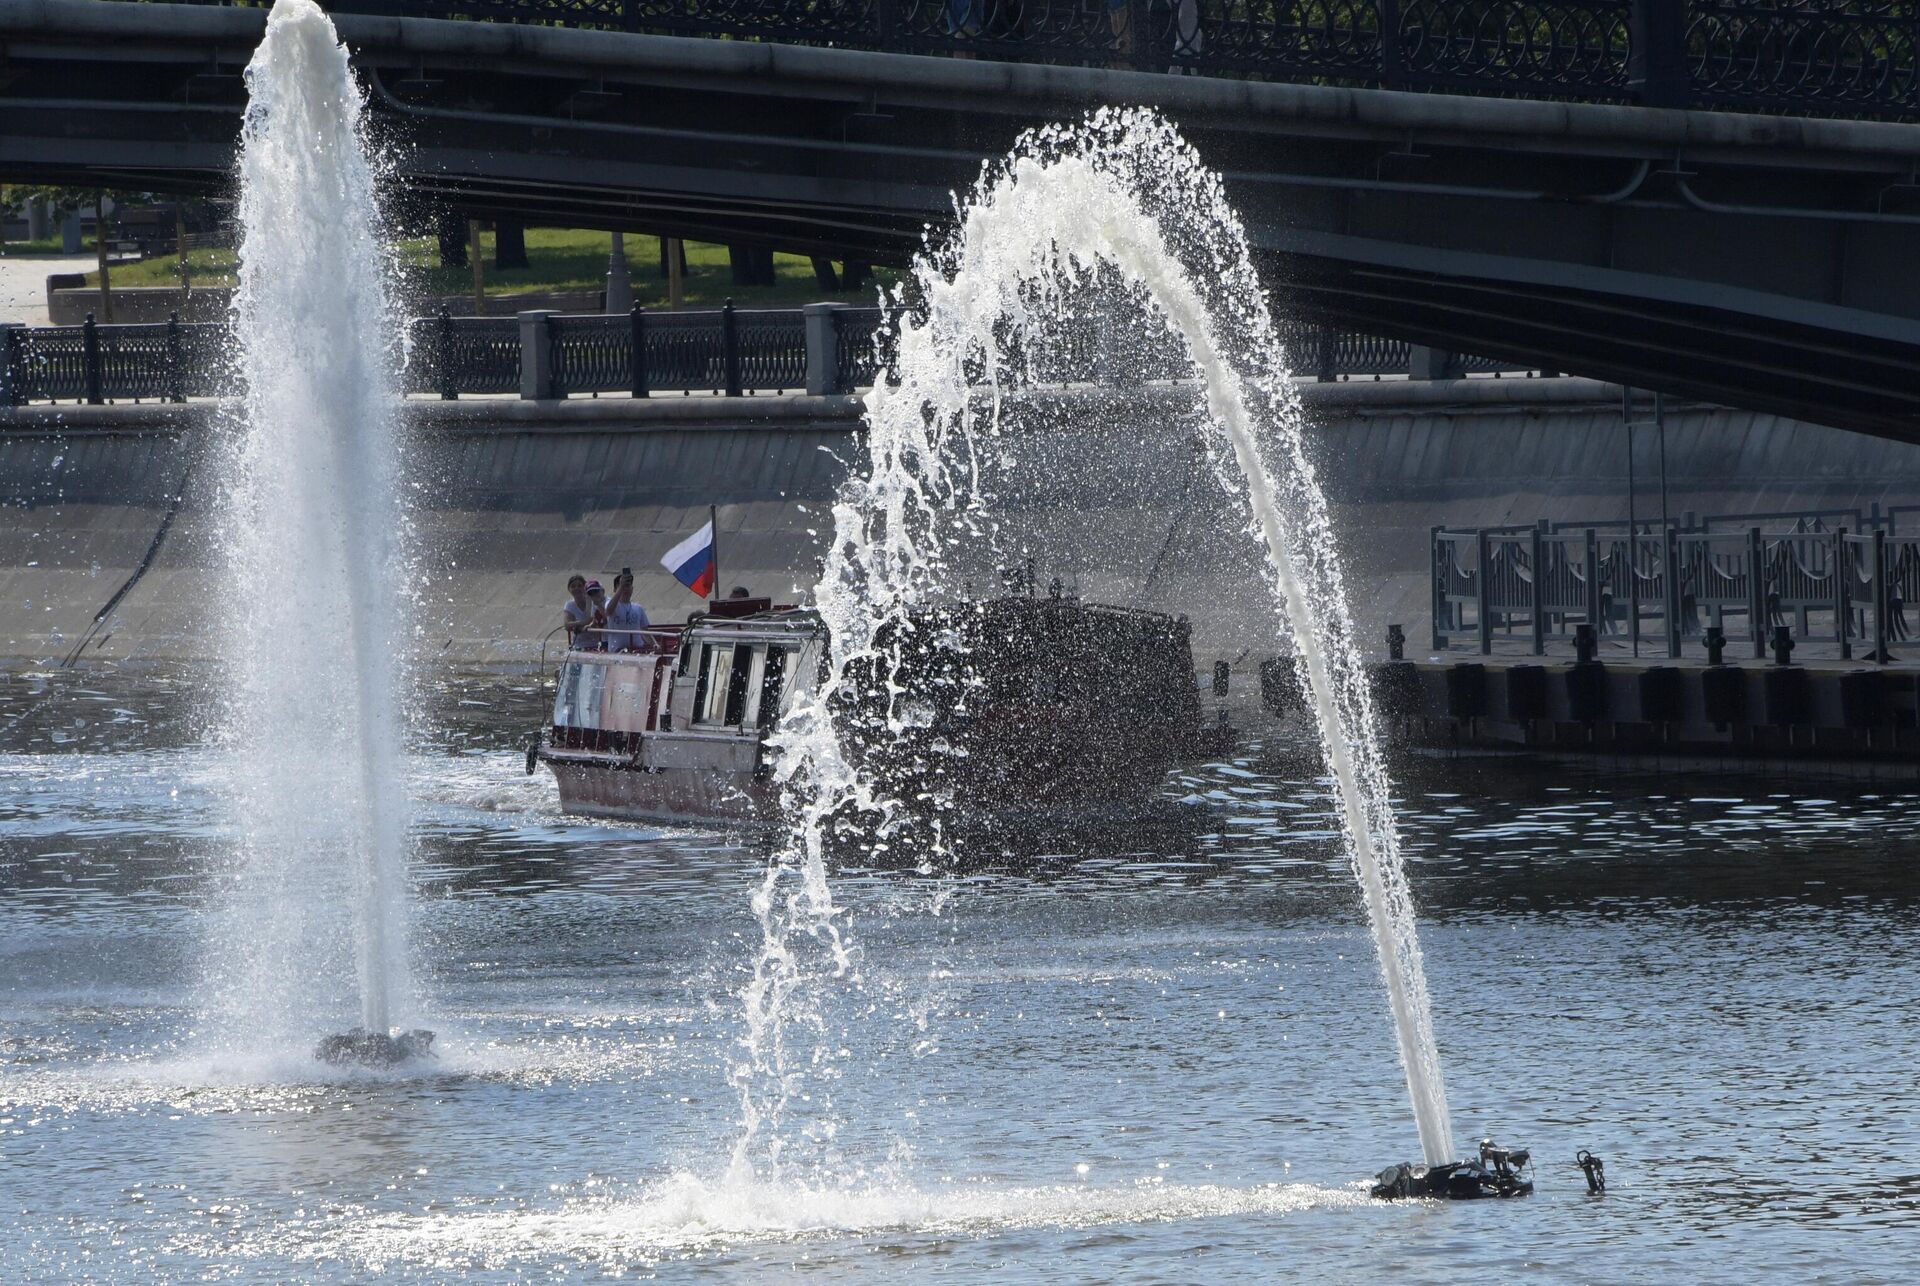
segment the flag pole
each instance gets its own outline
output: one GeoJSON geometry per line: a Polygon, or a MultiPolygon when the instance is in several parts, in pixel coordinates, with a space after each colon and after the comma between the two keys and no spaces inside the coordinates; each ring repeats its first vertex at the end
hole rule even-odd
{"type": "Polygon", "coordinates": [[[717,506],[711,504],[709,508],[712,539],[711,547],[712,551],[713,589],[712,597],[716,599],[722,596],[721,585],[717,516],[717,506]]]}

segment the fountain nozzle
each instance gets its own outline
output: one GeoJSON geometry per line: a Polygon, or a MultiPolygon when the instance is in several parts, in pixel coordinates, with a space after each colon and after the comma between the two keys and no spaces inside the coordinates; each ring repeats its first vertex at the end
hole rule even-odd
{"type": "Polygon", "coordinates": [[[1425,1167],[1404,1163],[1381,1170],[1369,1194],[1375,1198],[1386,1200],[1417,1198],[1454,1199],[1506,1198],[1530,1195],[1534,1184],[1524,1173],[1530,1168],[1530,1151],[1498,1147],[1491,1139],[1481,1139],[1477,1158],[1425,1167]]]}
{"type": "Polygon", "coordinates": [[[339,1065],[352,1064],[384,1068],[431,1057],[435,1033],[424,1029],[415,1029],[392,1033],[371,1031],[365,1028],[355,1028],[347,1032],[326,1037],[316,1046],[315,1057],[323,1062],[339,1065]]]}

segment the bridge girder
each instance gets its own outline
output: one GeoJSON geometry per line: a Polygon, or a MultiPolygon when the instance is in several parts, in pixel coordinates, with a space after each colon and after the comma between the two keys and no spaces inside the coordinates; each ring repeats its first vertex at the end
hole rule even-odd
{"type": "MultiPolygon", "coordinates": [[[[1140,103],[1166,111],[1225,178],[1283,306],[1308,318],[1914,441],[1920,430],[1920,127],[1420,95],[649,36],[343,15],[337,22],[371,94],[375,132],[394,144],[396,179],[412,200],[470,215],[661,233],[900,264],[952,213],[952,196],[1024,129],[1107,103],[1140,103]]],[[[0,12],[1,177],[22,180],[214,191],[226,186],[245,91],[238,74],[259,36],[260,11],[35,0],[0,12]]]]}

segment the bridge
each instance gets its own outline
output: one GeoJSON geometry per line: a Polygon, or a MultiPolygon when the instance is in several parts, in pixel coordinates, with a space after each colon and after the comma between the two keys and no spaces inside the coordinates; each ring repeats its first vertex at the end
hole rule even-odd
{"type": "MultiPolygon", "coordinates": [[[[400,142],[400,180],[422,197],[468,215],[624,229],[900,264],[989,158],[1026,128],[1110,103],[1149,105],[1172,116],[1226,179],[1284,309],[1307,322],[1666,391],[1917,442],[1920,435],[1920,84],[1914,54],[1920,23],[1903,5],[1594,0],[1248,6],[1239,0],[853,0],[800,7],[745,0],[715,7],[674,0],[338,0],[330,6],[371,92],[377,131],[400,142]]],[[[15,0],[0,10],[0,177],[165,190],[225,185],[245,90],[239,74],[265,20],[259,8],[85,0],[15,0]]]]}

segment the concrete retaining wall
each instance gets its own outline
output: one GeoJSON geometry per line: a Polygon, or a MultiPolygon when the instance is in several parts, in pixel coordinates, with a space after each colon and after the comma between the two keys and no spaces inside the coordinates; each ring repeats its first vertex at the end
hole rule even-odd
{"type": "MultiPolygon", "coordinates": [[[[567,573],[636,569],[640,601],[669,620],[696,604],[658,568],[658,556],[719,506],[723,581],[780,597],[801,597],[814,578],[833,488],[860,451],[856,398],[409,402],[417,442],[410,485],[418,534],[416,641],[423,656],[486,661],[531,660],[557,619],[567,573]]],[[[180,514],[156,563],[104,626],[88,659],[208,655],[218,648],[202,631],[222,601],[216,516],[224,443],[215,407],[32,408],[0,415],[0,653],[37,659],[62,656],[143,555],[176,490],[184,493],[180,514]]],[[[1627,468],[1616,389],[1564,379],[1307,385],[1304,393],[1365,639],[1399,621],[1414,641],[1425,637],[1428,527],[1624,516],[1627,468]]],[[[1010,432],[982,460],[1001,497],[994,525],[957,553],[954,575],[986,593],[996,588],[996,567],[1031,553],[1043,585],[1054,576],[1088,596],[1189,613],[1204,654],[1263,656],[1276,646],[1263,569],[1240,513],[1165,403],[1073,407],[1010,432]]],[[[1673,514],[1920,503],[1920,448],[1718,407],[1681,407],[1670,410],[1665,462],[1673,514]]],[[[1657,512],[1656,442],[1642,433],[1638,471],[1642,515],[1657,512]]],[[[265,602],[297,593],[297,568],[284,585],[255,587],[265,602]]]]}

